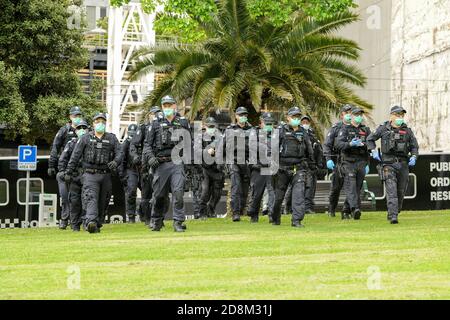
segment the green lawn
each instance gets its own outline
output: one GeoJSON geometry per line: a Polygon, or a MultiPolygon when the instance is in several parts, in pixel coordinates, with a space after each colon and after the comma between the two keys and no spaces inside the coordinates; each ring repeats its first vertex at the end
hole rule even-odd
{"type": "Polygon", "coordinates": [[[390,225],[386,220],[385,213],[363,213],[361,221],[343,221],[323,215],[308,215],[305,220],[306,228],[298,230],[290,227],[289,217],[283,217],[282,226],[270,226],[265,217],[257,224],[250,224],[248,218],[235,224],[228,219],[212,219],[208,221],[188,221],[188,231],[182,235],[174,233],[169,220],[162,232],[150,232],[143,224],[125,225],[106,225],[100,234],[76,233],[54,229],[20,229],[0,230],[0,299],[260,299],[450,299],[450,211],[405,212],[400,215],[400,225],[390,225]],[[76,285],[76,269],[80,271],[80,289],[76,285]]]}

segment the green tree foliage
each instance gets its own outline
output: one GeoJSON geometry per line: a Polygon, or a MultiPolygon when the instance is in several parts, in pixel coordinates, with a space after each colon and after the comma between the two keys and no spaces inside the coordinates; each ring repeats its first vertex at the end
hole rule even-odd
{"type": "MultiPolygon", "coordinates": [[[[164,12],[159,13],[155,22],[155,29],[158,35],[172,36],[176,36],[183,42],[194,42],[205,38],[205,34],[199,24],[199,22],[208,21],[213,13],[217,12],[216,0],[141,0],[144,9],[148,12],[153,12],[157,5],[164,5],[164,12]]],[[[267,20],[276,26],[286,23],[292,13],[301,10],[306,14],[320,20],[328,18],[337,13],[343,12],[352,7],[357,7],[353,0],[248,0],[247,7],[251,16],[263,20],[267,20]]],[[[129,0],[112,0],[111,5],[118,6],[129,2],[129,0]]]]}
{"type": "Polygon", "coordinates": [[[135,80],[151,71],[162,72],[166,75],[146,101],[147,106],[158,104],[163,95],[170,93],[180,99],[193,98],[191,116],[195,115],[201,108],[205,113],[213,109],[227,109],[231,111],[238,105],[244,105],[258,112],[262,104],[274,108],[286,109],[294,105],[299,105],[322,124],[329,124],[331,115],[337,112],[341,104],[352,103],[367,108],[372,107],[352,92],[349,85],[364,86],[365,78],[361,71],[348,61],[358,60],[360,49],[356,43],[333,34],[334,31],[358,19],[357,15],[348,12],[337,14],[325,19],[317,20],[299,12],[282,25],[276,26],[269,22],[257,22],[248,12],[245,0],[220,0],[218,12],[208,21],[200,24],[208,38],[204,41],[189,45],[161,45],[143,48],[134,55],[136,67],[131,74],[131,80],[135,80]]]}
{"type": "Polygon", "coordinates": [[[91,97],[83,94],[77,72],[87,64],[88,56],[86,50],[82,48],[83,35],[81,29],[68,27],[68,19],[70,15],[67,10],[70,4],[68,0],[38,0],[20,1],[16,3],[6,0],[0,0],[0,60],[4,64],[3,68],[9,72],[9,85],[17,88],[14,97],[7,97],[1,92],[0,99],[7,99],[11,103],[0,105],[0,122],[14,128],[13,135],[22,135],[23,142],[32,143],[39,138],[46,138],[49,142],[58,128],[68,117],[68,107],[84,103],[87,112],[93,109],[103,109],[91,97]],[[57,99],[58,105],[54,103],[57,99]],[[14,110],[19,106],[18,111],[14,110]]]}

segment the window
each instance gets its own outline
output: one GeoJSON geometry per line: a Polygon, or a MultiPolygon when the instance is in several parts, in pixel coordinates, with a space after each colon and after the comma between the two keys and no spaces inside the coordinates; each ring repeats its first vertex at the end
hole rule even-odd
{"type": "Polygon", "coordinates": [[[8,180],[4,179],[0,179],[0,206],[4,206],[8,205],[9,201],[9,184],[8,180]]]}
{"type": "Polygon", "coordinates": [[[107,8],[105,7],[100,7],[100,18],[106,17],[107,13],[107,8]]]}
{"type": "Polygon", "coordinates": [[[92,30],[96,28],[96,7],[94,6],[86,6],[86,18],[87,26],[88,30],[92,30]]]}
{"type": "MultiPolygon", "coordinates": [[[[39,205],[39,194],[44,192],[44,183],[42,179],[38,178],[30,178],[30,184],[29,205],[39,205]]],[[[25,205],[26,199],[26,178],[22,178],[17,180],[17,202],[21,205],[25,205]]]]}

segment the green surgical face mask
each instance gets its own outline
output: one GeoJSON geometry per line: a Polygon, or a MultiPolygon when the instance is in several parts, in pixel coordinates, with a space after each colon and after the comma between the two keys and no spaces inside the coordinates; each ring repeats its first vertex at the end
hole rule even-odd
{"type": "Polygon", "coordinates": [[[174,114],[174,109],[168,108],[167,108],[163,110],[163,112],[166,117],[171,116],[174,114]]]}
{"type": "Polygon", "coordinates": [[[247,122],[248,118],[245,116],[241,116],[243,117],[239,117],[239,123],[241,123],[242,124],[247,122]]]}
{"type": "Polygon", "coordinates": [[[297,127],[299,126],[301,122],[300,119],[298,119],[294,118],[290,120],[290,125],[293,127],[297,127]]]}
{"type": "Polygon", "coordinates": [[[396,118],[395,120],[395,124],[398,126],[402,126],[405,122],[403,118],[396,118]]]}
{"type": "Polygon", "coordinates": [[[77,134],[78,137],[82,137],[86,132],[85,129],[79,129],[76,134],[77,134]]]}
{"type": "Polygon", "coordinates": [[[215,128],[206,128],[206,132],[211,135],[215,133],[215,128]]]}
{"type": "Polygon", "coordinates": [[[104,133],[106,128],[106,125],[103,123],[97,123],[94,128],[96,132],[100,133],[104,133]]]}
{"type": "Polygon", "coordinates": [[[363,116],[355,116],[354,118],[354,122],[357,124],[361,124],[363,120],[363,116]]]}
{"type": "Polygon", "coordinates": [[[350,114],[345,114],[343,120],[345,121],[343,122],[349,123],[351,122],[351,118],[352,119],[350,114]]]}
{"type": "Polygon", "coordinates": [[[72,122],[74,126],[76,126],[80,123],[82,119],[79,117],[75,117],[77,118],[73,118],[72,122]]]}
{"type": "Polygon", "coordinates": [[[272,132],[273,130],[273,125],[264,125],[263,130],[267,132],[272,132]]]}

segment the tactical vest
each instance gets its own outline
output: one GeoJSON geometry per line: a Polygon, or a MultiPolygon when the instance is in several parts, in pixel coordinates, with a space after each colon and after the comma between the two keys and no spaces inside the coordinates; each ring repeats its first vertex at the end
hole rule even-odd
{"type": "Polygon", "coordinates": [[[404,127],[396,128],[386,126],[388,133],[382,136],[381,143],[381,150],[383,154],[401,157],[407,157],[409,153],[410,145],[409,146],[410,137],[408,129],[404,127]]]}
{"type": "Polygon", "coordinates": [[[283,158],[296,158],[300,159],[306,157],[306,149],[305,136],[307,133],[302,129],[295,131],[285,126],[284,129],[284,138],[282,141],[280,155],[283,158]]]}
{"type": "Polygon", "coordinates": [[[368,135],[367,127],[363,126],[355,127],[353,125],[349,125],[346,130],[347,142],[349,143],[354,139],[360,139],[364,146],[358,147],[352,147],[346,150],[344,154],[351,156],[364,157],[368,155],[368,150],[366,145],[367,141],[368,135]]]}
{"type": "Polygon", "coordinates": [[[106,169],[108,163],[114,159],[114,150],[115,152],[114,143],[112,137],[109,133],[105,133],[102,138],[103,139],[99,139],[93,135],[95,134],[89,133],[89,141],[85,149],[83,158],[85,163],[89,164],[89,168],[93,166],[100,169],[106,169]]]}
{"type": "Polygon", "coordinates": [[[172,137],[175,130],[182,129],[187,129],[187,121],[185,126],[183,126],[182,123],[184,119],[176,118],[171,123],[168,121],[161,121],[158,126],[156,138],[156,148],[159,152],[158,153],[159,156],[170,156],[171,152],[170,152],[180,141],[172,141],[172,137]]]}
{"type": "Polygon", "coordinates": [[[77,139],[77,136],[74,128],[69,124],[66,125],[66,130],[64,140],[62,147],[63,145],[63,147],[67,145],[67,143],[73,139],[77,139]]]}
{"type": "Polygon", "coordinates": [[[251,126],[247,126],[243,128],[242,128],[236,124],[233,124],[226,129],[228,130],[232,130],[234,135],[233,139],[236,139],[236,143],[234,153],[235,160],[237,160],[237,156],[240,154],[245,154],[245,160],[249,160],[249,143],[250,135],[252,131],[253,127],[251,126]],[[242,140],[243,137],[245,142],[244,144],[238,142],[242,140]],[[235,138],[235,137],[239,137],[240,138],[235,138]]]}

